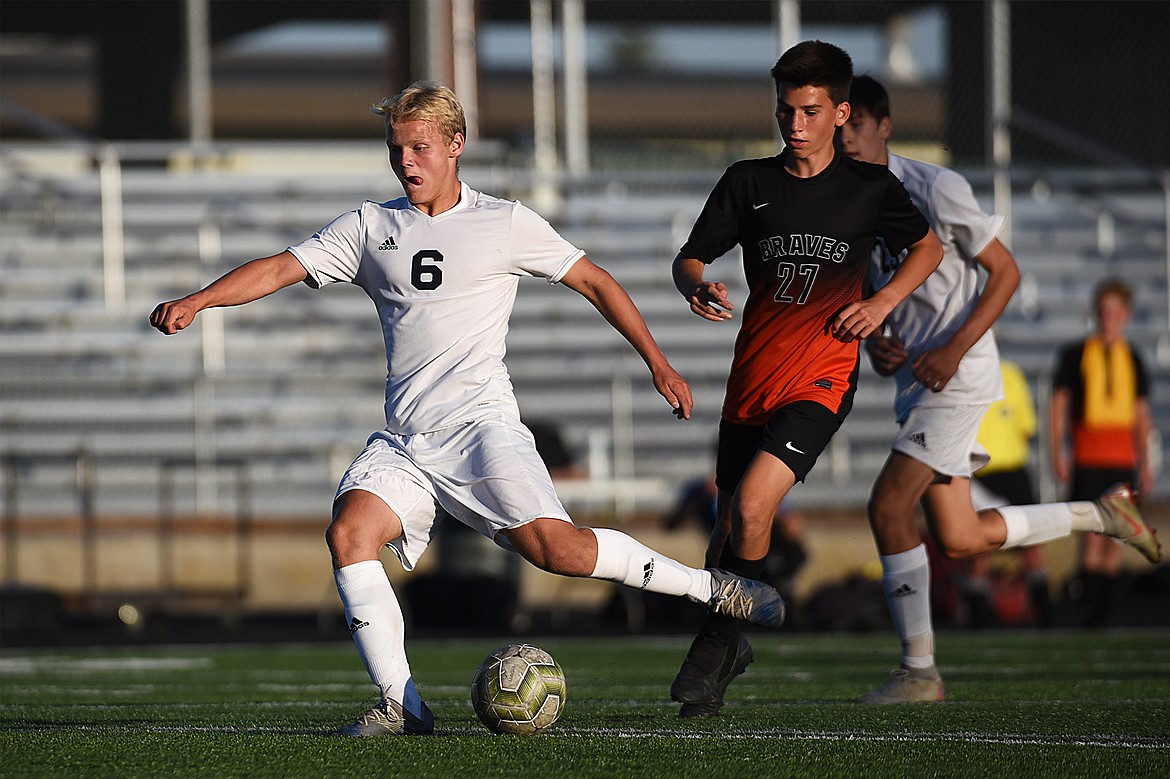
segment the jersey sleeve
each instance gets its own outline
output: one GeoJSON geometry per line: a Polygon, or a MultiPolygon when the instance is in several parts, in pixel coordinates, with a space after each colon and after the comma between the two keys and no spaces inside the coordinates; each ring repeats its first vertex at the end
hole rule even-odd
{"type": "Polygon", "coordinates": [[[535,212],[522,204],[516,203],[512,213],[511,229],[512,257],[512,272],[521,275],[543,277],[551,283],[559,282],[585,252],[566,240],[544,219],[535,212]]]}
{"type": "Polygon", "coordinates": [[[735,183],[737,176],[735,166],[727,169],[713,188],[686,241],[680,249],[680,256],[688,258],[693,258],[709,264],[735,246],[738,240],[740,213],[735,183]]]}
{"type": "Polygon", "coordinates": [[[1136,382],[1135,393],[1138,398],[1147,398],[1149,395],[1149,376],[1144,362],[1137,350],[1131,344],[1130,349],[1133,360],[1136,382]]]}
{"type": "Polygon", "coordinates": [[[310,287],[319,288],[332,283],[354,281],[361,261],[364,232],[360,209],[342,215],[308,239],[287,248],[307,270],[306,282],[310,287]]]}
{"type": "Polygon", "coordinates": [[[975,258],[987,247],[1000,231],[1005,221],[1003,216],[986,214],[979,205],[970,184],[962,175],[945,168],[935,180],[931,190],[931,205],[940,224],[946,228],[962,255],[969,259],[975,258]]]}
{"type": "Polygon", "coordinates": [[[927,235],[929,224],[924,216],[912,202],[908,193],[900,179],[891,172],[887,171],[887,184],[877,225],[878,236],[883,239],[890,254],[895,257],[927,235]]]}
{"type": "Polygon", "coordinates": [[[1080,366],[1083,344],[1072,344],[1064,347],[1059,354],[1052,382],[1054,389],[1075,390],[1080,380],[1080,366]]]}

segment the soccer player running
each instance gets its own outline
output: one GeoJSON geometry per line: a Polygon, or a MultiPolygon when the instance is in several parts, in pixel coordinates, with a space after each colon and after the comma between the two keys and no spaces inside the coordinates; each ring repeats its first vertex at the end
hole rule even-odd
{"type": "MultiPolygon", "coordinates": [[[[739,243],[749,290],[735,347],[720,424],[716,470],[717,516],[706,554],[706,563],[754,579],[764,567],[776,508],[797,481],[803,481],[851,408],[859,368],[859,342],[878,328],[895,305],[931,273],[941,258],[940,244],[898,180],[886,170],[854,162],[834,149],[835,132],[849,117],[848,93],[853,65],[847,52],[821,41],[806,41],[785,52],[770,71],[776,87],[776,118],[786,148],[776,157],[735,162],[715,185],[688,238],[672,264],[675,284],[696,315],[719,324],[731,319],[734,306],[723,283],[704,279],[705,268],[739,243]],[[863,298],[863,284],[876,238],[899,251],[908,250],[907,259],[891,282],[871,297],[863,298]]],[[[752,649],[735,621],[711,610],[701,626],[670,689],[683,718],[718,715],[728,684],[752,662],[752,649]]]]}
{"type": "Polygon", "coordinates": [[[558,499],[549,474],[520,415],[505,364],[505,338],[520,276],[533,276],[564,285],[585,297],[646,361],[655,387],[681,420],[691,417],[691,388],[669,364],[624,288],[526,206],[473,191],[458,178],[458,162],[465,145],[465,114],[451,89],[434,82],[418,82],[373,107],[384,118],[390,163],[407,196],[382,203],[368,201],[286,251],[242,264],[199,292],[156,306],[149,322],[167,335],[190,326],[201,309],[244,304],[301,281],[316,289],[338,281],[357,284],[373,299],[380,318],[387,354],[386,427],[374,434],[341,479],[326,536],[334,567],[336,584],[356,647],[381,695],[375,707],[336,733],[348,736],[432,734],[435,719],[416,689],[405,652],[403,614],[378,555],[388,545],[408,571],[414,568],[443,517],[453,517],[550,573],[615,581],[652,592],[685,596],[716,611],[770,627],[783,621],[783,602],[773,587],[724,572],[690,568],[647,548],[622,532],[575,527],[558,499]]]}
{"type": "MultiPolygon", "coordinates": [[[[952,170],[890,154],[885,145],[891,130],[888,94],[876,80],[864,76],[854,79],[850,95],[852,114],[841,130],[843,149],[852,158],[885,166],[902,180],[910,196],[945,242],[943,259],[937,270],[888,316],[889,335],[876,331],[866,344],[877,372],[896,376],[895,410],[900,429],[889,456],[872,489],[868,512],[883,568],[883,586],[902,649],[901,664],[880,687],[860,697],[860,702],[878,704],[938,701],[944,698],[943,683],[935,665],[927,552],[914,523],[914,507],[920,502],[931,531],[944,555],[955,558],[1046,542],[1078,532],[1100,533],[1125,541],[1155,563],[1161,557],[1158,542],[1134,505],[1130,487],[1118,484],[1093,501],[1001,507],[977,512],[972,505],[970,477],[988,458],[975,439],[986,408],[1002,394],[998,354],[991,328],[1018,286],[1019,272],[1013,256],[996,237],[1004,219],[982,212],[967,181],[952,170]],[[979,291],[980,270],[988,277],[979,291]]],[[[878,290],[896,278],[903,261],[897,248],[889,245],[875,254],[871,279],[878,290]]]]}

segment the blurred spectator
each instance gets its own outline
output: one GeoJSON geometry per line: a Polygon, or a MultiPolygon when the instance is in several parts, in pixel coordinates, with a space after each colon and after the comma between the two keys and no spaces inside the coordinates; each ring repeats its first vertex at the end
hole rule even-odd
{"type": "Polygon", "coordinates": [[[556,423],[543,420],[526,420],[522,420],[533,435],[538,453],[546,466],[554,480],[570,478],[584,478],[588,476],[585,470],[579,466],[564,440],[559,427],[556,423]]]}
{"type": "MultiPolygon", "coordinates": [[[[1132,289],[1125,282],[1112,277],[1099,283],[1094,294],[1096,330],[1083,340],[1065,346],[1057,359],[1050,412],[1050,445],[1054,474],[1059,482],[1069,484],[1070,500],[1094,500],[1115,482],[1127,482],[1143,493],[1151,488],[1153,478],[1148,448],[1153,426],[1148,398],[1148,375],[1142,360],[1126,338],[1125,331],[1131,316],[1132,289]]],[[[1086,534],[1082,539],[1079,576],[1071,585],[1070,594],[1078,602],[1082,623],[1100,627],[1107,621],[1114,589],[1121,570],[1121,547],[1107,538],[1086,534]]]]}
{"type": "MultiPolygon", "coordinates": [[[[980,426],[977,439],[990,456],[989,463],[975,473],[972,485],[972,500],[977,510],[1008,505],[1029,505],[1038,502],[1029,466],[1032,440],[1037,430],[1037,417],[1032,395],[1024,372],[1015,363],[1000,359],[1004,397],[991,404],[980,426]]],[[[1051,601],[1047,571],[1042,545],[1012,549],[1022,568],[1020,572],[996,581],[992,574],[993,556],[983,555],[963,561],[962,585],[969,626],[978,628],[1020,621],[1033,621],[1042,626],[1051,625],[1051,601]],[[1012,613],[1000,613],[1003,600],[996,595],[1020,578],[1026,590],[1026,603],[1022,613],[1017,609],[1012,613]]]]}

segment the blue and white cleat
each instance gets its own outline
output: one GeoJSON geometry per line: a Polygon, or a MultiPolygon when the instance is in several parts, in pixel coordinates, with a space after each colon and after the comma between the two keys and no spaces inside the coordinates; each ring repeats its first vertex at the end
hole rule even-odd
{"type": "Polygon", "coordinates": [[[721,569],[708,569],[713,578],[713,593],[706,606],[713,612],[766,627],[780,627],[785,620],[786,608],[784,600],[772,586],[759,581],[748,579],[721,569]]]}

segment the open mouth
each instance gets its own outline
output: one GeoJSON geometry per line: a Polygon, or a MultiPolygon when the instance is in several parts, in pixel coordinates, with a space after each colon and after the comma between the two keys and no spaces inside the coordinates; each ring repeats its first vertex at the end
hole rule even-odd
{"type": "Polygon", "coordinates": [[[403,179],[404,182],[413,186],[419,186],[423,183],[423,179],[419,176],[405,176],[403,179]]]}

